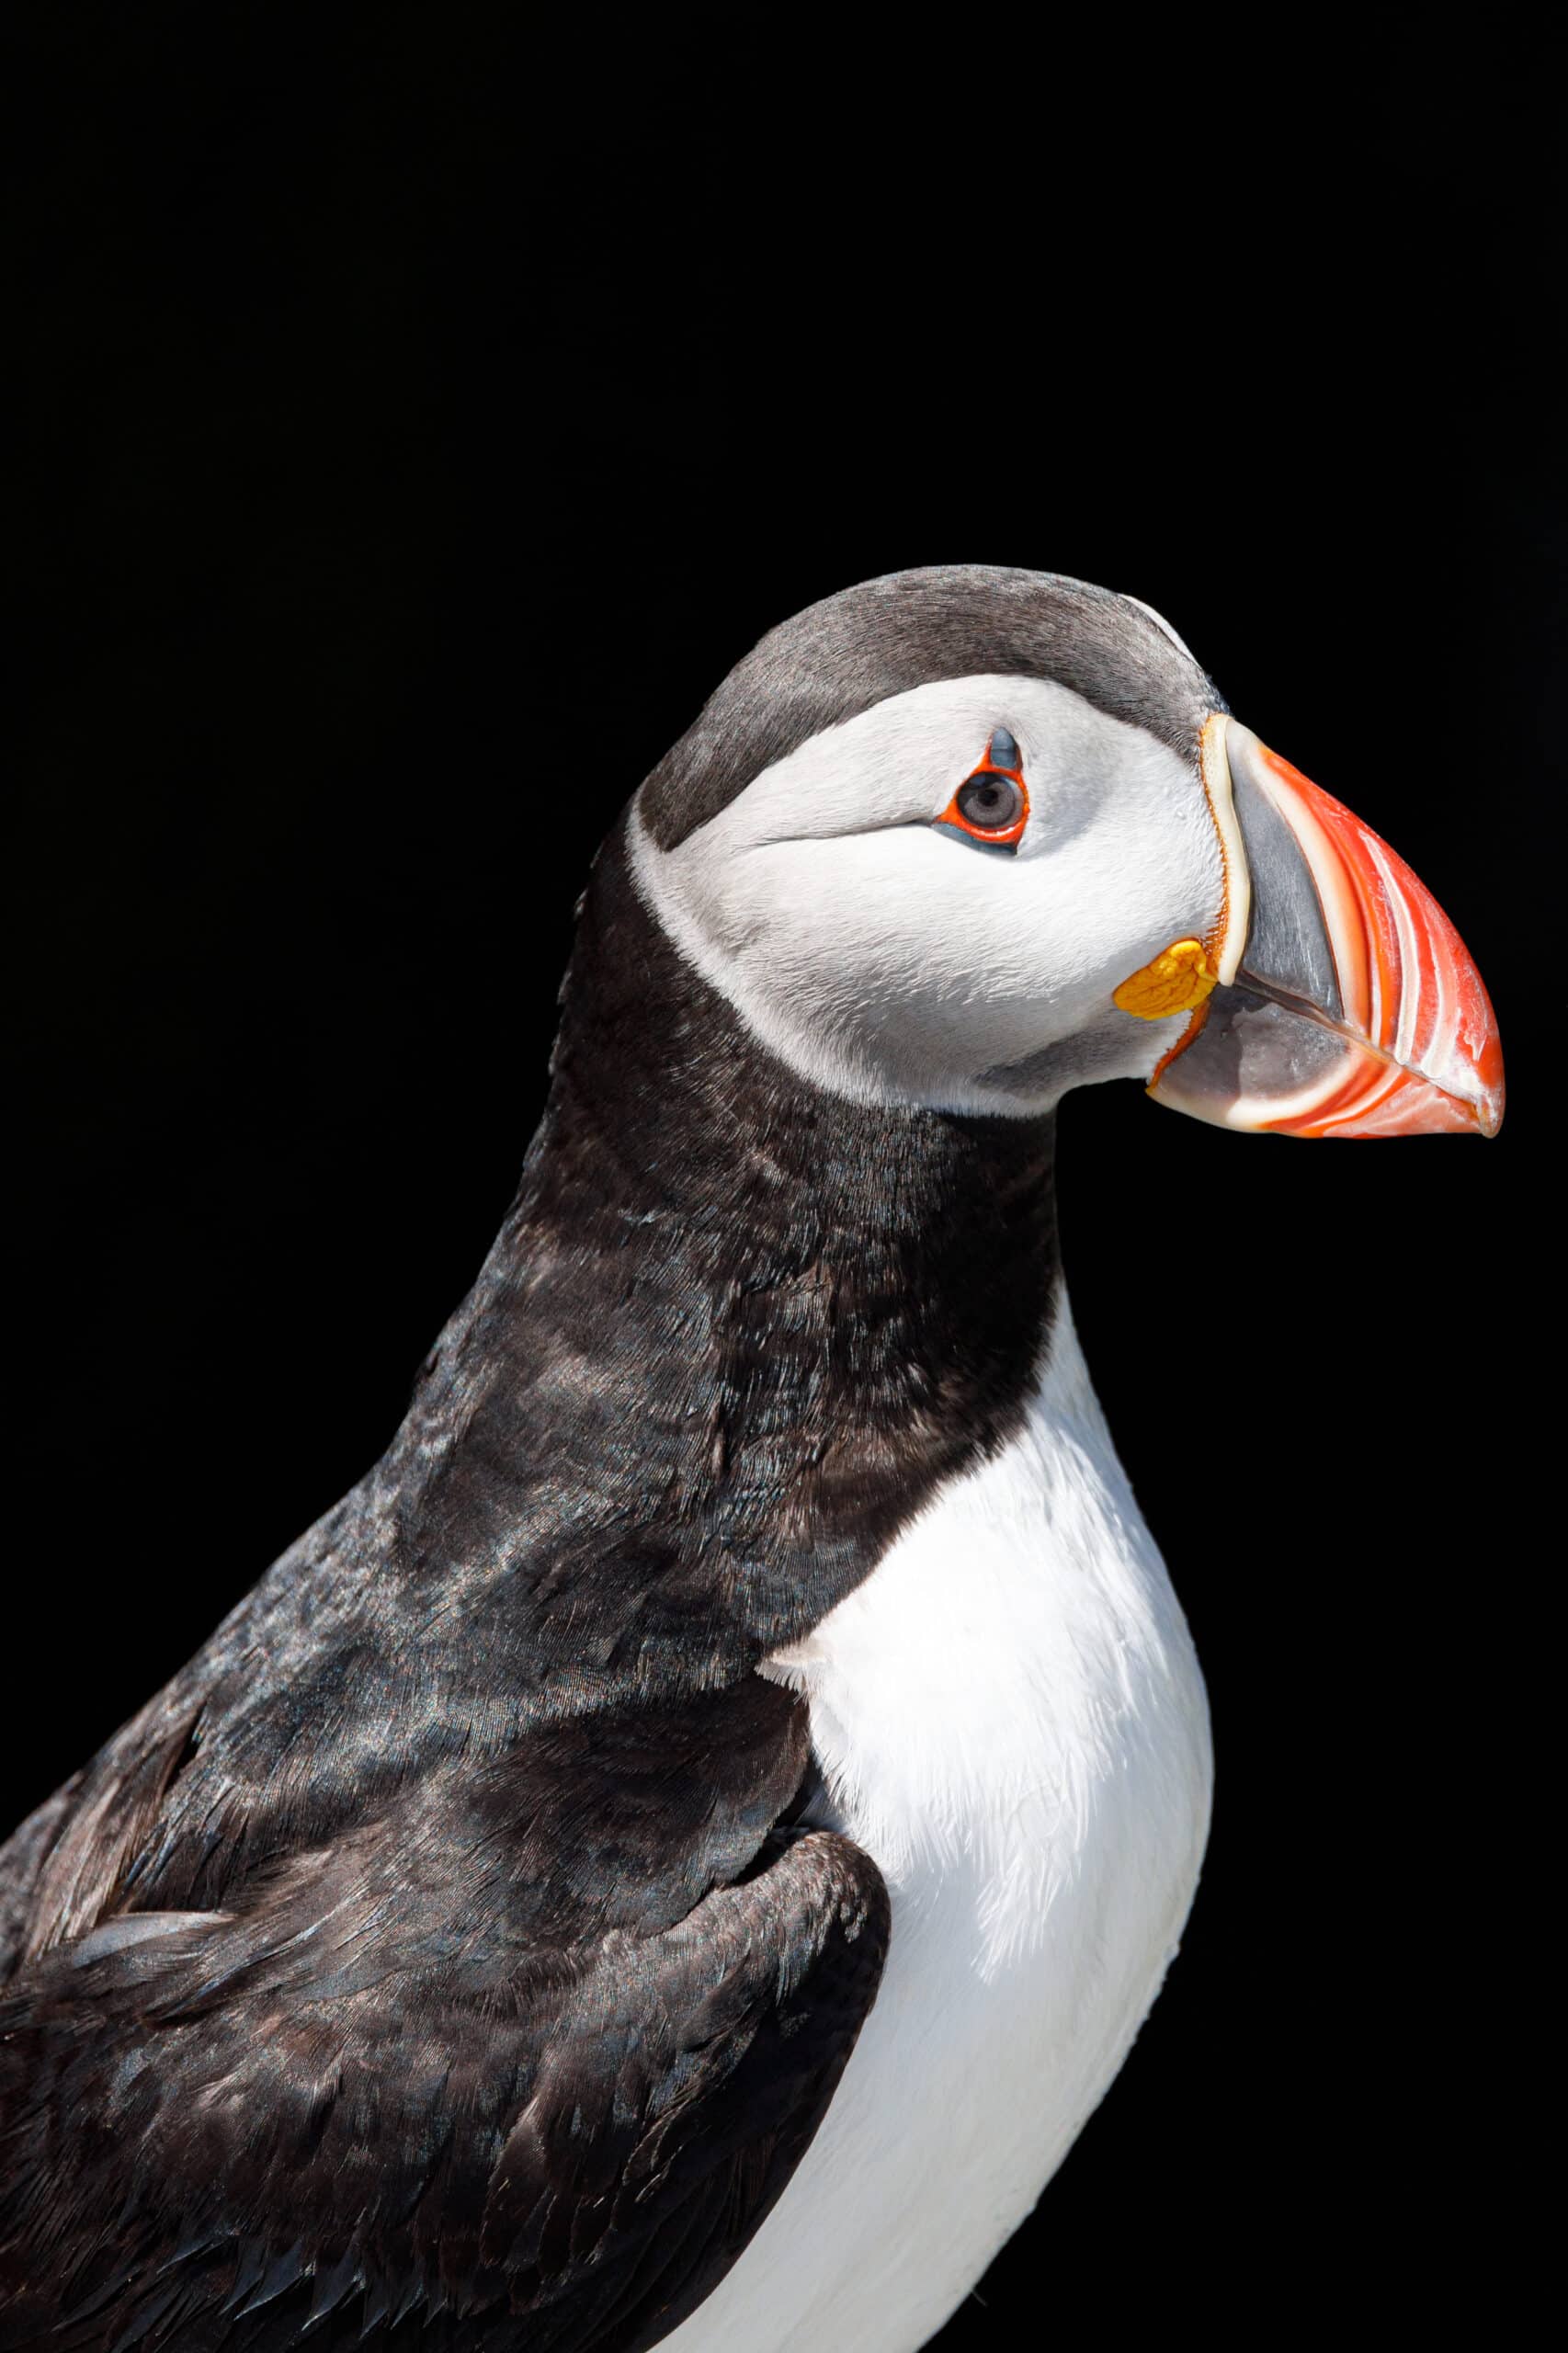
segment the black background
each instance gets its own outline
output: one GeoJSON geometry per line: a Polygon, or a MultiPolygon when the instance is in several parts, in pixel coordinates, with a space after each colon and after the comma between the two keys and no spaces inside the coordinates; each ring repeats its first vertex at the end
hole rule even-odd
{"type": "Polygon", "coordinates": [[[834,586],[903,564],[971,559],[1056,568],[1139,594],[1170,617],[1251,725],[1388,835],[1458,920],[1498,1004],[1513,1097],[1500,1142],[1323,1151],[1223,1136],[1107,1087],[1062,1114],[1062,1219],[1076,1316],[1102,1400],[1194,1625],[1214,1705],[1220,1778],[1211,1855],[1181,1960],[1126,2073],[1041,2207],[940,2341],[946,2352],[1195,2323],[1267,2341],[1294,2325],[1506,2324],[1527,2228],[1511,2089],[1530,2073],[1535,1864],[1516,1841],[1530,1780],[1555,1460],[1534,1399],[1549,1342],[1560,766],[1545,675],[1557,570],[1537,323],[1554,306],[1528,92],[1545,67],[1500,24],[1481,46],[1274,29],[1269,56],[999,15],[943,22],[703,11],[536,32],[519,9],[229,7],[10,17],[11,367],[25,405],[9,467],[20,845],[13,856],[16,1174],[5,1808],[27,1811],[182,1661],[273,1555],[380,1452],[427,1344],[479,1266],[538,1114],[574,898],[610,814],[763,628],[834,586]]]}

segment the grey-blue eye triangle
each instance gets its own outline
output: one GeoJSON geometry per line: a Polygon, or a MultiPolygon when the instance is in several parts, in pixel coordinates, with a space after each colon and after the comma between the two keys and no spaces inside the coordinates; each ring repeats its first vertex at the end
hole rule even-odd
{"type": "Polygon", "coordinates": [[[990,742],[988,757],[993,767],[1017,771],[1022,766],[1016,740],[1010,732],[1002,726],[993,731],[990,742]]]}

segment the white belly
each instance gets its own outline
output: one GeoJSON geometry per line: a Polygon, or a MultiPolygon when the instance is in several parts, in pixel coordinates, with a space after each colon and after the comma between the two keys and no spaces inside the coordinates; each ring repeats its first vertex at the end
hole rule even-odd
{"type": "Polygon", "coordinates": [[[805,1690],[834,1820],[877,1859],[892,1891],[892,1935],[883,1984],[824,2124],[773,2213],[725,2281],[665,2344],[665,2353],[912,2353],[936,2332],[1024,2217],[1111,2081],[1161,1982],[1191,1903],[1207,1834],[1212,1769],[1203,1685],[1181,1611],[1110,1445],[1063,1302],[1048,1365],[1024,1430],[1003,1454],[939,1494],[860,1588],[772,1670],[805,1690]]]}

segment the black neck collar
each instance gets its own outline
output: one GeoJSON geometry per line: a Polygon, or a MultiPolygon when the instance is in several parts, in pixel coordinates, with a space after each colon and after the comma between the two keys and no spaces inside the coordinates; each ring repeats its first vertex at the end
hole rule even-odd
{"type": "Polygon", "coordinates": [[[726,1681],[811,1628],[858,1583],[939,1483],[1001,1447],[1020,1425],[1050,1332],[1059,1279],[1052,1178],[1053,1122],[860,1108],[810,1086],[772,1056],[675,948],[631,881],[623,821],[597,860],[564,990],[550,1101],[512,1210],[472,1297],[449,1328],[393,1455],[403,1534],[426,1568],[493,1589],[501,1647],[526,1653],[528,1676],[633,1678],[644,1688],[726,1681]]]}

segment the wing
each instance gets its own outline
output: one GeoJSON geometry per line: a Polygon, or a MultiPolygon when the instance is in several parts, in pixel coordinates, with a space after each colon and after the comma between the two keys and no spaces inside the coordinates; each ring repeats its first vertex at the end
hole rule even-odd
{"type": "Polygon", "coordinates": [[[43,1864],[69,1817],[83,1778],[77,1773],[25,1819],[0,1847],[0,1985],[4,1984],[18,1962],[34,1913],[38,1880],[43,1864]]]}
{"type": "Polygon", "coordinates": [[[608,1956],[554,2047],[550,2066],[509,2136],[488,2195],[483,2241],[488,2259],[540,2283],[530,2290],[530,2349],[653,2346],[718,2283],[777,2200],[822,2119],[877,1989],[888,1939],[887,1895],[874,1864],[849,1842],[828,1832],[807,1835],[756,1881],[713,1896],[648,1956],[608,1956]]]}
{"type": "Polygon", "coordinates": [[[230,1912],[122,1913],[22,1968],[0,2013],[0,2344],[131,2353],[261,2353],[378,2341],[401,2318],[394,2343],[532,2353],[630,2353],[659,2342],[721,2279],[770,2210],[822,2119],[877,1990],[888,1934],[887,1893],[872,1861],[843,1836],[778,1824],[806,1767],[799,1704],[756,1679],[699,1707],[559,1727],[489,1774],[456,1775],[328,1849],[289,1859],[230,1912]]]}

